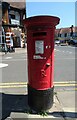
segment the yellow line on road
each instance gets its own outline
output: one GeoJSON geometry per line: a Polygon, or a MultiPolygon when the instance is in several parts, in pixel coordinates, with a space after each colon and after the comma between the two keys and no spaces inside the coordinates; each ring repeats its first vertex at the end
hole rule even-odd
{"type": "MultiPolygon", "coordinates": [[[[25,82],[17,82],[13,83],[0,83],[0,88],[14,88],[27,87],[27,84],[29,83],[25,82]]],[[[73,82],[72,83],[70,82],[71,83],[67,82],[66,83],[64,82],[54,82],[54,86],[57,87],[75,87],[77,86],[77,83],[73,82]]],[[[74,88],[76,89],[77,89],[77,88],[74,88]]]]}
{"type": "Polygon", "coordinates": [[[77,84],[54,84],[54,86],[63,86],[61,87],[66,86],[77,86],[77,84]]]}
{"type": "Polygon", "coordinates": [[[77,83],[77,81],[65,81],[61,82],[54,82],[54,84],[68,84],[77,83]]]}
{"type": "MultiPolygon", "coordinates": [[[[4,86],[0,86],[0,88],[20,88],[20,87],[27,87],[27,85],[4,85],[4,86]]],[[[73,87],[72,85],[71,86],[68,85],[69,87],[73,87]]],[[[57,87],[56,85],[55,87],[57,87]]],[[[65,85],[64,87],[66,87],[65,85]]],[[[75,88],[77,90],[77,88],[75,88]]],[[[61,86],[58,86],[61,87],[61,86]]],[[[62,87],[63,87],[63,86],[62,87]]],[[[74,86],[75,87],[75,86],[74,86]]]]}
{"type": "MultiPolygon", "coordinates": [[[[75,81],[67,81],[69,82],[65,81],[67,82],[54,82],[54,85],[69,85],[67,84],[72,85],[70,84],[74,85],[77,85],[77,82],[75,81]]],[[[0,87],[2,85],[25,85],[26,84],[27,86],[28,82],[15,82],[5,83],[1,82],[3,83],[0,83],[0,87]]]]}
{"type": "Polygon", "coordinates": [[[0,86],[9,85],[27,85],[27,82],[16,82],[12,83],[0,83],[0,86]]]}
{"type": "Polygon", "coordinates": [[[8,85],[6,86],[0,86],[1,89],[6,88],[18,88],[27,87],[27,85],[10,85],[12,86],[8,85]]]}
{"type": "Polygon", "coordinates": [[[75,91],[77,91],[77,88],[75,88],[75,91]]]}
{"type": "MultiPolygon", "coordinates": [[[[27,88],[27,85],[10,85],[12,86],[6,85],[8,86],[0,86],[0,89],[6,89],[19,88],[27,88]]],[[[70,88],[71,91],[77,91],[77,88],[70,88]]],[[[66,90],[67,90],[67,89],[66,88],[66,90]]]]}
{"type": "Polygon", "coordinates": [[[63,86],[61,87],[66,86],[64,87],[69,86],[77,86],[77,82],[75,81],[66,81],[64,82],[54,82],[54,86],[63,86]]]}

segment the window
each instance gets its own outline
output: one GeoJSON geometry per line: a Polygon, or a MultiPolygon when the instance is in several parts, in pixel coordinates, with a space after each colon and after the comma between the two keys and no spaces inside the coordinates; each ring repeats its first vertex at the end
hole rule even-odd
{"type": "Polygon", "coordinates": [[[15,19],[15,15],[11,15],[11,19],[15,19]]]}
{"type": "Polygon", "coordinates": [[[67,37],[67,33],[65,33],[64,37],[67,37]]]}
{"type": "Polygon", "coordinates": [[[60,36],[61,38],[61,33],[60,36]]]}

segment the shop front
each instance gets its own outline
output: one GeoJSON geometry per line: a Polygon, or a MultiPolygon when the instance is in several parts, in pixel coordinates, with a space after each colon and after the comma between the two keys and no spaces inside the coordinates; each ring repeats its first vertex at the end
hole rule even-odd
{"type": "MultiPolygon", "coordinates": [[[[9,33],[13,33],[12,40],[13,38],[13,45],[14,49],[16,47],[22,47],[22,41],[21,43],[22,38],[21,34],[23,33],[24,29],[22,22],[24,15],[26,16],[25,11],[25,7],[21,6],[21,8],[17,6],[13,6],[12,3],[8,2],[9,3],[5,2],[2,2],[2,26],[4,30],[5,34],[5,39],[6,37],[6,35],[9,31],[9,33]]],[[[4,42],[6,43],[6,38],[4,42]]]]}

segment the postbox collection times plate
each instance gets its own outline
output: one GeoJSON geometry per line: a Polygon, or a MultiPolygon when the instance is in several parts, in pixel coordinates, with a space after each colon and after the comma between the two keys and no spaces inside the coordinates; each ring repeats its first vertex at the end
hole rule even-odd
{"type": "Polygon", "coordinates": [[[35,43],[35,54],[44,54],[44,41],[42,40],[36,40],[35,43]]]}

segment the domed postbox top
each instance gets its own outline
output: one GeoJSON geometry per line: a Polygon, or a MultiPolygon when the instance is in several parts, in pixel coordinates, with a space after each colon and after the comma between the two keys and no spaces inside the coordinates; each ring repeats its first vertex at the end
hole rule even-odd
{"type": "Polygon", "coordinates": [[[23,23],[26,24],[26,27],[32,26],[43,25],[48,25],[57,26],[55,25],[59,24],[60,18],[53,16],[32,16],[34,17],[25,18],[27,19],[23,20],[23,23]]]}

